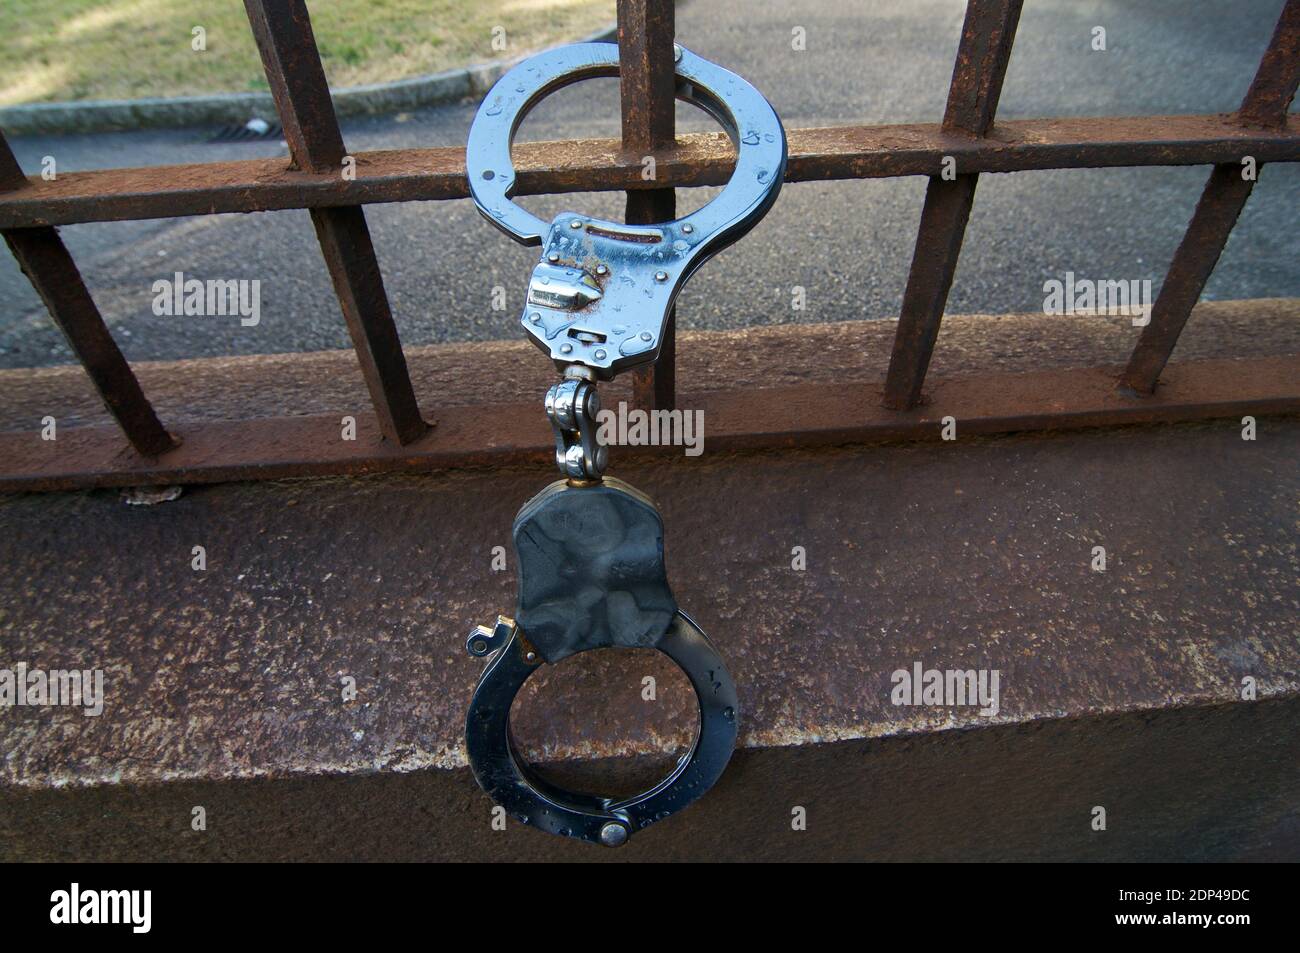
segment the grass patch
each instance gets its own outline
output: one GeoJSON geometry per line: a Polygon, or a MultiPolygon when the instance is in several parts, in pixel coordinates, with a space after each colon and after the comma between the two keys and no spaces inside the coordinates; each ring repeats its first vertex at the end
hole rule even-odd
{"type": "MultiPolygon", "coordinates": [[[[241,0],[0,0],[0,105],[55,101],[111,99],[260,90],[268,88],[241,0]],[[194,27],[203,27],[206,50],[194,51],[194,27]]],[[[614,0],[317,0],[309,3],[313,27],[328,82],[335,87],[394,80],[519,55],[582,36],[614,21],[614,0]]]]}

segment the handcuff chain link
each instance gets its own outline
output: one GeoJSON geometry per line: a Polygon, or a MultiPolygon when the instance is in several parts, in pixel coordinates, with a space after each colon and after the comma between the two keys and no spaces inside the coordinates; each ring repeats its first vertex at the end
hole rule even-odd
{"type": "Polygon", "coordinates": [[[594,384],[583,379],[567,378],[548,389],[545,399],[545,408],[554,432],[556,444],[555,457],[557,465],[563,475],[571,481],[596,482],[602,480],[608,461],[608,449],[597,440],[598,416],[601,408],[600,399],[594,384]]]}

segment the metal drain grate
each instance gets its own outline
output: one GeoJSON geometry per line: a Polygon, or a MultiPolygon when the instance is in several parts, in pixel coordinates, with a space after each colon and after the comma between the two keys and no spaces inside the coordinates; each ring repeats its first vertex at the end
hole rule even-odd
{"type": "Polygon", "coordinates": [[[210,143],[218,143],[267,140],[283,138],[282,126],[278,123],[258,119],[254,119],[242,124],[234,124],[225,126],[207,140],[210,143]]]}

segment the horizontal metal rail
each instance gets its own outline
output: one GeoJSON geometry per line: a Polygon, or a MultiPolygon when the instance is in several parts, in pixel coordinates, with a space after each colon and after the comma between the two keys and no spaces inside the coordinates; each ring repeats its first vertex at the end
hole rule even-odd
{"type": "MultiPolygon", "coordinates": [[[[1300,356],[1198,361],[1175,365],[1157,396],[1141,401],[1125,399],[1114,387],[1117,367],[1076,368],[942,380],[925,406],[901,413],[862,400],[860,388],[832,383],[814,383],[775,388],[719,391],[692,396],[691,406],[707,419],[709,453],[811,447],[893,440],[940,440],[944,417],[954,417],[962,435],[1138,424],[1299,412],[1300,356]]],[[[542,462],[554,456],[554,437],[544,416],[528,403],[474,404],[473,413],[455,412],[406,447],[382,441],[374,417],[356,416],[357,440],[340,441],[338,414],[193,423],[182,446],[158,459],[140,459],[123,464],[119,436],[111,426],[64,430],[56,442],[43,444],[29,433],[0,433],[0,459],[9,461],[0,475],[0,491],[41,490],[376,473],[542,462]]],[[[627,447],[619,447],[620,461],[651,455],[682,460],[681,447],[627,447]]]]}
{"type": "MultiPolygon", "coordinates": [[[[790,130],[787,182],[939,175],[944,156],[954,156],[959,169],[981,173],[1112,167],[1233,164],[1250,155],[1258,163],[1300,161],[1300,121],[1277,128],[1250,128],[1220,114],[1134,117],[1014,120],[998,122],[981,140],[944,132],[941,124],[864,125],[790,130]]],[[[31,177],[26,187],[0,194],[0,228],[8,228],[413,201],[468,198],[463,147],[356,152],[356,180],[344,180],[336,171],[312,172],[288,167],[282,158],[62,173],[53,182],[31,177]]],[[[644,181],[641,155],[624,153],[617,138],[520,143],[514,149],[518,195],[724,185],[730,175],[735,153],[724,134],[702,133],[679,136],[676,146],[656,153],[656,180],[644,181]]]]}

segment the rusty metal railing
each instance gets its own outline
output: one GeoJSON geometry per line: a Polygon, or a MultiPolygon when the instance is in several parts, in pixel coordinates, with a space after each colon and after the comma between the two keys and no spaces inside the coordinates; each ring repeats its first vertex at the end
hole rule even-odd
{"type": "MultiPolygon", "coordinates": [[[[304,0],[244,0],[291,154],[289,164],[273,159],[63,174],[51,181],[26,177],[0,134],[0,231],[135,452],[122,453],[121,436],[99,426],[75,431],[59,456],[33,451],[31,434],[0,433],[0,489],[42,489],[456,466],[548,453],[549,434],[511,404],[486,409],[475,429],[431,426],[422,419],[362,208],[370,203],[467,198],[463,148],[412,149],[355,154],[355,176],[340,175],[345,151],[304,0]],[[196,424],[175,435],[164,427],[109,332],[55,226],[73,223],[308,208],[376,411],[354,443],[319,439],[328,422],[311,416],[196,424]]],[[[1171,389],[1156,383],[1254,185],[1239,166],[1244,155],[1264,163],[1300,161],[1300,130],[1286,115],[1300,79],[1300,0],[1288,0],[1242,105],[1230,115],[994,121],[1023,0],[969,0],[943,123],[790,130],[787,182],[926,175],[929,182],[894,345],[880,397],[807,386],[768,401],[752,392],[709,395],[714,446],[749,448],[915,435],[930,431],[934,414],[919,406],[980,173],[1067,168],[1207,164],[1215,166],[1126,369],[1101,390],[1095,375],[1061,370],[1009,382],[966,381],[946,395],[945,410],[975,424],[967,432],[1189,418],[1300,410],[1296,359],[1257,359],[1188,370],[1171,389]],[[940,173],[944,157],[954,158],[961,173],[948,181],[940,173]]],[[[674,217],[674,188],[724,184],[730,173],[731,147],[722,134],[674,136],[672,0],[618,0],[623,139],[523,144],[516,149],[517,194],[626,190],[628,221],[646,224],[674,217]],[[642,180],[642,156],[656,156],[656,178],[642,180]]],[[[670,407],[675,399],[673,336],[668,335],[655,369],[635,376],[634,399],[643,406],[670,407]]]]}

